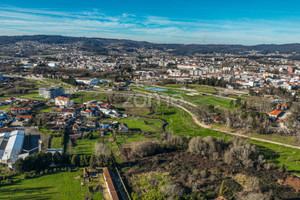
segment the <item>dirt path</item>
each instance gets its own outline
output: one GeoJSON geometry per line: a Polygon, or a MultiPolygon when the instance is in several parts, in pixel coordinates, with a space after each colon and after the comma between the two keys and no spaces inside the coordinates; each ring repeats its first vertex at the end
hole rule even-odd
{"type": "Polygon", "coordinates": [[[235,136],[239,137],[253,140],[267,143],[274,144],[287,147],[296,149],[300,149],[300,146],[289,145],[287,144],[276,142],[269,140],[252,137],[241,134],[228,131],[226,131],[214,128],[199,121],[195,114],[194,114],[189,110],[186,108],[182,106],[175,102],[180,102],[186,104],[184,105],[189,105],[192,107],[196,107],[198,106],[194,104],[181,99],[176,99],[171,97],[167,97],[155,95],[144,92],[142,92],[144,96],[147,94],[147,96],[151,96],[152,98],[164,100],[164,101],[168,100],[169,103],[185,111],[190,114],[196,124],[201,127],[206,128],[220,132],[235,136]]]}

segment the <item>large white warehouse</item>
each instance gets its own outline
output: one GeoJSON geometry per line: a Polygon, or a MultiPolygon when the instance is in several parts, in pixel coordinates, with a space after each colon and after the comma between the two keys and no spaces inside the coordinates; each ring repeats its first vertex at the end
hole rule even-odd
{"type": "Polygon", "coordinates": [[[25,136],[25,131],[23,130],[17,130],[10,132],[0,133],[0,160],[2,163],[9,164],[7,165],[11,168],[13,168],[13,165],[15,162],[19,157],[19,156],[22,152],[23,145],[25,136]]]}

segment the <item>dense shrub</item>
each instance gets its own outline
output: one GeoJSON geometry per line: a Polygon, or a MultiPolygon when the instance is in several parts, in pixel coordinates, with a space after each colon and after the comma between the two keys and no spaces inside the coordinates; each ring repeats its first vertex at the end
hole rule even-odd
{"type": "Polygon", "coordinates": [[[216,159],[222,156],[225,145],[226,146],[224,138],[214,138],[210,136],[203,138],[199,136],[194,138],[189,142],[189,146],[188,150],[189,152],[194,154],[197,155],[208,157],[216,159]]]}
{"type": "Polygon", "coordinates": [[[170,137],[166,140],[164,142],[165,145],[167,145],[167,148],[173,149],[180,148],[184,148],[188,146],[188,142],[187,138],[186,138],[179,136],[172,136],[170,137]]]}
{"type": "Polygon", "coordinates": [[[184,193],[184,188],[178,183],[169,183],[165,185],[163,185],[160,189],[160,191],[164,194],[168,196],[175,196],[179,197],[183,195],[184,193]]]}
{"type": "Polygon", "coordinates": [[[153,155],[158,152],[159,152],[161,148],[160,149],[160,144],[156,142],[146,141],[143,142],[135,143],[132,148],[132,154],[135,156],[139,157],[143,157],[153,155]]]}
{"type": "Polygon", "coordinates": [[[263,156],[259,154],[259,152],[256,146],[252,144],[245,140],[235,138],[231,139],[226,144],[224,138],[214,138],[210,136],[203,138],[199,136],[190,140],[188,150],[190,153],[201,156],[204,156],[211,159],[222,159],[229,165],[235,168],[248,168],[253,167],[259,170],[264,167],[265,161],[263,156]]]}
{"type": "Polygon", "coordinates": [[[239,139],[233,139],[229,140],[229,146],[224,155],[224,160],[225,162],[233,167],[248,168],[253,167],[258,169],[262,168],[265,163],[265,161],[262,155],[259,155],[259,152],[256,146],[251,144],[247,141],[239,139]]]}

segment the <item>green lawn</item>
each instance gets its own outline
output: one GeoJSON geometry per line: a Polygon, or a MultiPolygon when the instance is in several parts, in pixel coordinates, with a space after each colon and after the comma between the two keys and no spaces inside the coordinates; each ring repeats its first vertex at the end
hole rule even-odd
{"type": "Polygon", "coordinates": [[[62,172],[54,174],[45,175],[37,178],[22,180],[21,178],[20,181],[12,185],[2,186],[0,188],[0,199],[31,200],[44,200],[48,199],[61,200],[82,200],[83,196],[82,189],[80,185],[81,179],[74,179],[82,174],[82,170],[79,170],[75,172],[62,172]]]}
{"type": "Polygon", "coordinates": [[[54,111],[59,107],[48,107],[50,108],[41,109],[40,112],[50,112],[54,111]]]}
{"type": "Polygon", "coordinates": [[[35,94],[27,94],[18,96],[19,98],[28,99],[35,99],[46,100],[46,99],[42,97],[37,93],[33,93],[35,94]]]}
{"type": "Polygon", "coordinates": [[[61,137],[52,137],[51,142],[51,148],[62,148],[61,141],[61,137]]]}
{"type": "Polygon", "coordinates": [[[129,118],[116,119],[121,123],[125,123],[128,125],[129,129],[139,129],[143,132],[148,132],[157,133],[162,131],[162,125],[164,124],[161,120],[157,119],[149,119],[141,118],[127,117],[129,118]]]}

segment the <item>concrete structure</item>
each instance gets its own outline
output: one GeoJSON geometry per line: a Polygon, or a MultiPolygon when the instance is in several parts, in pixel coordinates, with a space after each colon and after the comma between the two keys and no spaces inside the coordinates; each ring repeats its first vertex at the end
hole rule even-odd
{"type": "Polygon", "coordinates": [[[19,157],[19,156],[22,152],[23,145],[25,136],[25,131],[23,130],[14,130],[16,131],[1,133],[0,136],[0,155],[1,163],[5,163],[6,164],[11,168],[13,168],[13,166],[16,161],[19,157]]]}
{"type": "Polygon", "coordinates": [[[39,95],[45,97],[43,98],[51,99],[49,98],[54,98],[58,96],[62,96],[65,95],[65,89],[61,87],[53,87],[51,88],[39,88],[39,95]]]}

